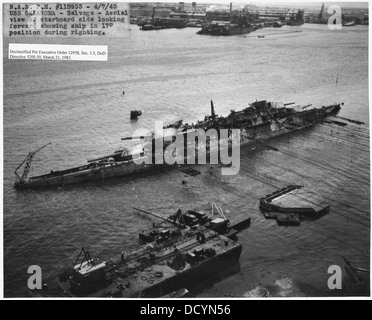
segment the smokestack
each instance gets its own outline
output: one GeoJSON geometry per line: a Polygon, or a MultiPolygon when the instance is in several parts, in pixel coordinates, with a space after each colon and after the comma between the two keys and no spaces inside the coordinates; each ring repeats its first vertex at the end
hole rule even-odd
{"type": "Polygon", "coordinates": [[[215,119],[215,114],[213,102],[211,99],[211,111],[212,119],[215,119]]]}
{"type": "Polygon", "coordinates": [[[230,4],[230,15],[232,11],[232,1],[230,4]]]}

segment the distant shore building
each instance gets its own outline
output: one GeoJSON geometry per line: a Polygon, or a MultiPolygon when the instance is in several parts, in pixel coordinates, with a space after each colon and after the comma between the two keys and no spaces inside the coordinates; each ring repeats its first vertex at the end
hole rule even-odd
{"type": "Polygon", "coordinates": [[[171,18],[194,19],[204,19],[205,15],[205,6],[195,2],[189,3],[182,2],[176,3],[156,2],[158,3],[144,2],[132,2],[130,5],[130,12],[131,18],[157,17],[160,18],[171,18]],[[154,7],[156,12],[153,14],[154,7]]]}

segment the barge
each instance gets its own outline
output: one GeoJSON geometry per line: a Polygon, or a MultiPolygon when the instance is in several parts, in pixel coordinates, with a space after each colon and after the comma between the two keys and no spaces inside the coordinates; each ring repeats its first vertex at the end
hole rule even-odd
{"type": "Polygon", "coordinates": [[[144,230],[139,234],[139,238],[142,242],[147,243],[155,242],[161,243],[180,236],[184,230],[195,230],[201,226],[205,228],[219,233],[231,239],[236,239],[239,232],[249,227],[251,223],[251,218],[246,218],[239,222],[232,225],[225,215],[220,207],[212,203],[212,215],[210,216],[203,212],[194,210],[188,210],[183,213],[180,209],[174,214],[166,218],[156,214],[140,209],[133,207],[137,211],[152,215],[163,220],[161,223],[157,224],[153,223],[153,227],[149,230],[144,230]],[[219,214],[219,216],[215,218],[213,210],[214,206],[219,214]],[[164,221],[173,226],[174,227],[163,226],[164,221]]]}
{"type": "Polygon", "coordinates": [[[117,297],[128,298],[151,297],[160,297],[184,287],[196,281],[220,272],[238,262],[242,249],[241,244],[211,230],[205,229],[200,229],[196,232],[190,230],[171,242],[164,244],[148,244],[137,249],[121,254],[121,258],[115,261],[102,261],[98,259],[92,259],[88,251],[83,248],[72,267],[61,273],[57,282],[51,285],[47,285],[41,290],[35,290],[31,292],[31,296],[49,297],[53,296],[68,297],[117,297]]]}

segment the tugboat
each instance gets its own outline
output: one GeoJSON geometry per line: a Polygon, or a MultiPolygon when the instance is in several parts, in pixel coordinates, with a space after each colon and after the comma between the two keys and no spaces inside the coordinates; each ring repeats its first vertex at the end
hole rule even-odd
{"type": "MultiPolygon", "coordinates": [[[[312,126],[320,122],[329,115],[337,113],[340,109],[340,104],[334,104],[317,108],[309,109],[309,106],[302,106],[286,107],[295,103],[277,103],[264,101],[255,101],[242,111],[233,111],[226,117],[215,115],[213,103],[211,101],[211,116],[205,116],[204,120],[191,125],[186,124],[171,128],[165,130],[173,130],[171,136],[183,135],[202,129],[207,130],[211,128],[220,129],[240,129],[241,134],[240,147],[259,143],[272,138],[312,126]]],[[[19,189],[55,186],[112,178],[143,172],[169,169],[174,167],[165,163],[156,165],[153,161],[155,156],[154,145],[155,137],[153,133],[149,138],[149,147],[145,142],[135,146],[131,149],[119,150],[113,154],[91,160],[85,165],[64,170],[55,171],[45,174],[27,178],[30,169],[34,154],[40,150],[30,153],[24,161],[19,165],[15,171],[16,178],[15,187],[19,189]],[[24,171],[22,175],[17,173],[24,163],[24,171]],[[145,156],[145,149],[150,151],[145,156]]],[[[235,138],[231,136],[225,141],[220,140],[218,144],[211,148],[211,144],[204,145],[205,153],[218,152],[220,147],[229,144],[235,138]]],[[[164,151],[171,141],[164,141],[164,150],[160,150],[162,158],[166,155],[164,151]]],[[[204,147],[200,144],[194,148],[196,153],[204,147]]],[[[195,155],[190,155],[185,152],[185,160],[195,155]]],[[[121,140],[133,139],[129,137],[121,140]]],[[[185,146],[185,151],[189,150],[185,146]]]]}

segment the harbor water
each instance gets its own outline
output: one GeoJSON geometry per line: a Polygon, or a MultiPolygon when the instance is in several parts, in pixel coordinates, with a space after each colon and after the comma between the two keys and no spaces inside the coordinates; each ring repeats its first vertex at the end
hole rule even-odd
{"type": "MultiPolygon", "coordinates": [[[[191,284],[189,290],[199,297],[324,296],[369,295],[369,282],[354,284],[345,272],[343,256],[359,267],[369,269],[370,243],[370,173],[368,90],[368,26],[345,27],[341,30],[331,30],[325,25],[305,24],[297,27],[267,28],[246,35],[219,37],[197,35],[195,28],[142,31],[135,25],[123,38],[44,39],[42,43],[98,45],[108,45],[108,62],[7,60],[8,39],[4,37],[4,108],[3,112],[4,160],[3,220],[4,236],[4,297],[24,296],[27,286],[29,265],[40,265],[44,282],[57,277],[61,269],[73,263],[82,246],[102,259],[118,258],[121,252],[139,246],[138,233],[152,226],[152,219],[133,211],[132,206],[166,216],[179,210],[196,209],[209,211],[213,202],[220,205],[232,222],[251,216],[252,226],[238,235],[243,248],[239,264],[198,284],[191,284]],[[319,107],[337,102],[345,102],[338,116],[366,122],[361,125],[334,118],[348,124],[344,126],[327,123],[269,141],[278,151],[262,147],[246,148],[241,151],[240,173],[233,176],[222,176],[217,166],[198,166],[201,175],[191,176],[175,169],[154,174],[125,177],[73,186],[30,191],[18,191],[13,188],[15,169],[30,152],[49,142],[53,144],[36,154],[29,176],[85,164],[88,159],[111,153],[124,145],[120,139],[131,134],[138,128],[154,129],[154,120],[169,122],[182,118],[186,122],[195,122],[210,113],[210,100],[213,100],[216,114],[226,115],[232,110],[240,110],[255,100],[277,101],[319,107]],[[266,220],[259,210],[259,198],[290,184],[298,184],[321,197],[332,206],[330,213],[318,220],[302,222],[298,227],[279,227],[274,220],[266,220]],[[332,290],[327,287],[330,265],[339,265],[342,269],[342,290],[332,290]],[[137,121],[129,121],[130,109],[144,112],[137,121]]],[[[16,42],[29,43],[29,39],[16,38],[16,42]]]]}

